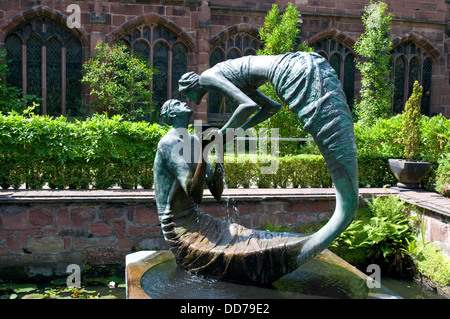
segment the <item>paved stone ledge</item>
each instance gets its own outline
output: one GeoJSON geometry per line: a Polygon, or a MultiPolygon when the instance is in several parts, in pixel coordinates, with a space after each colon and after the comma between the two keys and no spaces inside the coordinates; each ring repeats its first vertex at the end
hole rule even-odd
{"type": "MultiPolygon", "coordinates": [[[[93,203],[98,202],[121,203],[125,202],[130,203],[154,203],[155,194],[153,190],[138,189],[130,190],[119,189],[99,190],[47,190],[0,190],[0,204],[8,204],[31,203],[35,204],[56,202],[63,203],[93,203]]],[[[333,200],[335,196],[335,192],[333,188],[287,188],[267,189],[249,188],[247,189],[241,188],[235,189],[225,189],[222,197],[222,201],[236,200],[255,201],[259,201],[263,200],[267,201],[286,200],[308,200],[312,201],[323,200],[333,200]]],[[[370,199],[374,196],[395,195],[399,196],[403,201],[421,208],[432,211],[440,215],[445,219],[450,219],[450,199],[443,196],[437,193],[421,190],[404,190],[394,187],[390,188],[359,188],[360,200],[370,199]]],[[[205,190],[204,197],[204,203],[216,202],[208,190],[205,190]]]]}
{"type": "MultiPolygon", "coordinates": [[[[98,190],[44,190],[0,190],[0,203],[27,202],[38,202],[67,201],[82,201],[117,200],[122,201],[126,200],[137,201],[154,201],[154,190],[137,189],[129,190],[120,189],[98,190]]],[[[223,195],[223,199],[230,198],[236,198],[250,200],[266,200],[282,198],[287,199],[291,198],[294,199],[309,199],[313,200],[327,198],[331,199],[335,197],[335,192],[333,188],[285,188],[269,189],[249,188],[247,189],[241,188],[235,189],[225,189],[223,195]]],[[[373,195],[377,196],[387,194],[396,194],[400,192],[391,189],[373,188],[360,189],[360,198],[369,198],[373,195]]],[[[204,191],[204,200],[212,200],[213,198],[208,189],[204,191]]]]}

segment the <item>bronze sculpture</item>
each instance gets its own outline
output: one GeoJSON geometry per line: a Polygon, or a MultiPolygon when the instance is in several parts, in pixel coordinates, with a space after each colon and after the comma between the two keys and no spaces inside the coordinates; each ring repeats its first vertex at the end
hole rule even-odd
{"type": "MultiPolygon", "coordinates": [[[[351,116],[341,85],[334,71],[324,58],[317,54],[298,52],[275,56],[249,56],[220,63],[200,75],[191,72],[183,75],[179,82],[179,90],[198,104],[207,91],[215,91],[239,102],[239,106],[230,119],[219,131],[224,135],[228,129],[240,127],[244,129],[252,127],[276,113],[281,106],[257,90],[264,82],[270,82],[274,87],[280,99],[286,103],[304,125],[304,130],[312,135],[325,159],[336,190],[336,209],[331,219],[317,232],[308,236],[286,233],[273,233],[248,229],[236,224],[230,224],[198,211],[196,203],[200,202],[205,180],[216,199],[220,199],[223,170],[219,164],[214,172],[211,166],[204,161],[187,163],[185,155],[173,151],[180,140],[176,128],[186,128],[192,112],[181,102],[172,100],[165,103],[161,113],[167,120],[175,119],[174,130],[161,140],[155,161],[155,191],[160,219],[165,238],[170,243],[178,264],[186,270],[225,280],[257,284],[266,284],[276,280],[327,248],[336,237],[347,228],[355,216],[358,204],[357,161],[356,147],[351,116]]],[[[200,143],[191,137],[196,147],[190,148],[194,154],[201,153],[200,143]]]]}

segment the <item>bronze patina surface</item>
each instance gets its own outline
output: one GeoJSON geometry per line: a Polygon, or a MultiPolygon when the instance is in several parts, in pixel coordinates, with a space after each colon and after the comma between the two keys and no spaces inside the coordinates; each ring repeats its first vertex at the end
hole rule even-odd
{"type": "Polygon", "coordinates": [[[177,100],[169,100],[163,105],[161,114],[165,121],[174,127],[159,142],[154,168],[155,194],[161,226],[166,240],[171,246],[177,262],[183,269],[223,280],[257,284],[271,283],[323,251],[352,221],[356,213],[358,204],[357,157],[352,118],[339,80],[333,69],[323,57],[314,53],[297,52],[276,56],[250,56],[223,62],[199,75],[192,72],[183,75],[179,82],[179,90],[197,104],[208,91],[218,92],[240,103],[228,122],[218,132],[219,136],[228,134],[230,129],[241,128],[245,130],[267,119],[279,110],[280,105],[257,90],[264,82],[271,82],[281,100],[286,103],[304,125],[304,130],[312,135],[326,161],[336,192],[336,209],[327,224],[314,234],[306,236],[288,233],[275,233],[249,229],[240,225],[228,223],[198,211],[197,204],[201,202],[205,182],[216,199],[220,200],[223,189],[223,167],[219,164],[214,168],[202,158],[202,147],[198,137],[187,133],[187,127],[193,111],[184,103],[177,100]]]}

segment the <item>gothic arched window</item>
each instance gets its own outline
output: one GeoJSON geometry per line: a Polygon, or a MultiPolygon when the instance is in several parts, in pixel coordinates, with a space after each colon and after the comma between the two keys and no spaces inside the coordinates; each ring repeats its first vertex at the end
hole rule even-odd
{"type": "Polygon", "coordinates": [[[346,96],[348,105],[352,107],[354,103],[355,96],[354,92],[355,86],[355,56],[351,49],[332,36],[330,36],[319,40],[311,44],[314,51],[325,57],[336,72],[342,84],[344,92],[346,96]]]}
{"type": "MultiPolygon", "coordinates": [[[[210,67],[212,67],[218,63],[229,59],[233,59],[249,55],[256,55],[256,53],[260,47],[260,41],[255,37],[246,32],[238,32],[238,33],[222,38],[220,41],[214,44],[210,56],[210,67]]],[[[208,102],[208,116],[210,121],[224,121],[238,106],[237,102],[225,99],[222,95],[214,92],[210,92],[208,102]]]]}
{"type": "Polygon", "coordinates": [[[178,92],[178,80],[187,70],[187,63],[188,49],[179,39],[178,35],[171,30],[157,23],[149,23],[140,25],[128,31],[120,37],[118,41],[128,46],[130,52],[136,56],[148,61],[155,71],[151,87],[153,94],[153,100],[159,108],[168,99],[176,98],[182,100],[186,100],[186,98],[178,92]]]}
{"type": "Polygon", "coordinates": [[[64,24],[47,17],[36,17],[20,24],[8,33],[5,38],[5,45],[7,53],[7,58],[10,62],[9,67],[10,73],[7,77],[8,83],[22,89],[24,94],[31,94],[42,98],[40,110],[35,110],[41,114],[47,114],[52,116],[65,115],[77,115],[81,107],[81,87],[82,45],[75,33],[64,24]]]}
{"type": "Polygon", "coordinates": [[[429,115],[430,111],[431,85],[432,67],[432,63],[429,57],[424,51],[417,47],[413,41],[406,41],[393,49],[392,58],[393,65],[394,93],[392,112],[396,114],[401,113],[404,109],[406,102],[412,93],[413,85],[416,80],[423,86],[423,92],[421,104],[421,113],[425,115],[429,115]]]}

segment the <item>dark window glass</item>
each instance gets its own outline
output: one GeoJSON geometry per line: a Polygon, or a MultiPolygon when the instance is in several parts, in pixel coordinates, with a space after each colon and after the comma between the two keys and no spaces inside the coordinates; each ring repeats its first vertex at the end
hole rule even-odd
{"type": "Polygon", "coordinates": [[[69,40],[66,46],[66,109],[67,115],[74,116],[79,115],[82,106],[81,95],[82,91],[82,87],[80,79],[82,78],[82,49],[81,42],[74,38],[69,40]]]}
{"type": "Polygon", "coordinates": [[[150,54],[150,50],[148,44],[143,41],[137,41],[134,47],[134,55],[139,58],[146,61],[149,61],[150,54]]]}
{"type": "Polygon", "coordinates": [[[186,98],[178,92],[178,80],[187,70],[187,65],[188,49],[183,43],[179,42],[179,36],[171,30],[159,24],[154,24],[150,25],[140,25],[132,29],[121,35],[117,42],[125,43],[129,49],[136,56],[148,61],[153,68],[154,72],[151,89],[153,93],[152,100],[158,109],[167,99],[176,98],[184,101],[186,98]]]}
{"type": "Polygon", "coordinates": [[[81,87],[82,47],[75,33],[64,24],[46,17],[36,17],[19,25],[9,32],[5,41],[5,45],[7,52],[7,58],[11,61],[9,66],[11,73],[7,78],[8,83],[23,89],[25,94],[32,94],[42,98],[40,108],[35,112],[57,116],[71,110],[74,115],[79,112],[81,105],[81,87]],[[25,46],[25,56],[22,56],[22,42],[25,46]],[[66,62],[64,65],[64,53],[66,62]]]}
{"type": "Polygon", "coordinates": [[[353,106],[355,97],[354,96],[355,71],[355,59],[353,55],[352,54],[348,54],[345,59],[344,64],[344,72],[343,89],[347,99],[347,103],[349,106],[353,106]]]}
{"type": "Polygon", "coordinates": [[[168,93],[167,91],[168,87],[167,83],[168,75],[168,48],[166,44],[162,42],[158,42],[154,47],[153,60],[153,66],[156,70],[153,81],[153,86],[154,102],[155,100],[160,107],[168,98],[168,93]]]}
{"type": "Polygon", "coordinates": [[[176,43],[173,48],[172,59],[172,91],[171,98],[175,98],[181,100],[186,100],[185,95],[180,94],[178,90],[178,81],[181,77],[187,70],[187,50],[185,46],[180,43],[176,43]]]}
{"type": "Polygon", "coordinates": [[[394,74],[394,95],[392,111],[395,114],[402,112],[407,101],[412,94],[414,82],[417,80],[423,86],[423,93],[421,105],[421,113],[429,116],[431,103],[431,95],[432,61],[428,58],[426,53],[412,41],[407,41],[402,43],[393,50],[395,57],[395,61],[393,70],[394,74]]]}
{"type": "Polygon", "coordinates": [[[430,59],[427,58],[424,60],[423,67],[422,84],[423,88],[423,92],[421,104],[421,113],[425,115],[430,115],[431,97],[432,72],[432,63],[430,59]]]}
{"type": "MultiPolygon", "coordinates": [[[[42,44],[40,39],[36,37],[32,37],[27,40],[26,46],[26,70],[27,78],[26,93],[40,97],[42,97],[42,44]]],[[[42,111],[42,105],[39,110],[34,110],[40,114],[42,111]]]]}
{"type": "Polygon", "coordinates": [[[394,72],[394,88],[393,109],[393,113],[396,114],[401,113],[403,109],[404,99],[404,94],[405,72],[405,67],[406,63],[403,57],[398,57],[395,63],[394,72]]]}
{"type": "Polygon", "coordinates": [[[9,62],[8,66],[9,68],[10,74],[7,75],[7,82],[11,85],[15,86],[22,89],[22,42],[20,38],[15,35],[11,35],[6,38],[5,43],[7,53],[6,58],[9,62]]]}
{"type": "Polygon", "coordinates": [[[419,80],[419,73],[420,63],[418,58],[414,58],[410,61],[409,66],[409,71],[408,90],[408,98],[411,96],[413,89],[414,82],[419,80]]]}
{"type": "Polygon", "coordinates": [[[336,72],[337,75],[340,80],[341,80],[341,60],[338,54],[333,54],[330,58],[329,62],[330,64],[336,72]]]}
{"type": "Polygon", "coordinates": [[[56,38],[52,38],[47,41],[46,48],[46,72],[47,92],[46,90],[47,101],[46,106],[48,115],[56,116],[61,114],[62,96],[62,92],[61,87],[62,83],[61,48],[61,44],[56,38]]]}

